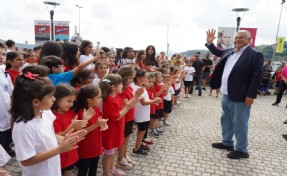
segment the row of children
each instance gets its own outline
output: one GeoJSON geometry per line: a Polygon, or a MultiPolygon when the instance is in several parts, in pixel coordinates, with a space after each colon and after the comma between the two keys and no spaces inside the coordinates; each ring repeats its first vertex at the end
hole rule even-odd
{"type": "MultiPolygon", "coordinates": [[[[180,68],[172,69],[162,69],[166,74],[158,72],[150,73],[140,69],[136,71],[133,66],[124,66],[119,69],[117,74],[107,74],[109,68],[107,63],[100,61],[99,56],[92,57],[65,73],[61,59],[55,56],[47,56],[40,62],[44,65],[30,66],[23,69],[21,74],[16,78],[11,109],[12,118],[15,122],[13,133],[17,157],[23,169],[23,175],[36,175],[41,172],[50,173],[54,175],[59,175],[59,166],[55,167],[54,172],[49,170],[50,166],[59,164],[57,153],[61,153],[61,164],[62,174],[71,175],[74,164],[78,163],[78,175],[96,175],[99,156],[103,153],[103,169],[104,175],[124,175],[114,167],[115,152],[118,148],[118,161],[116,166],[126,170],[134,168],[134,163],[127,154],[129,137],[132,132],[134,120],[138,126],[137,139],[132,153],[138,155],[147,155],[149,148],[145,145],[153,142],[147,139],[147,131],[150,126],[152,134],[157,138],[162,131],[158,128],[159,119],[163,117],[163,124],[169,126],[167,119],[176,100],[173,94],[178,95],[181,87],[181,82],[184,77],[186,81],[192,81],[192,76],[194,72],[192,68],[192,62],[189,62],[182,72],[180,68]],[[92,81],[85,81],[84,77],[79,77],[77,91],[71,85],[61,83],[68,83],[87,66],[96,61],[95,70],[97,75],[94,85],[88,85],[92,81]],[[47,76],[53,82],[54,86],[47,80],[47,76]],[[52,107],[54,115],[48,110],[52,107]],[[55,132],[52,127],[48,124],[53,124],[55,132]],[[53,157],[55,161],[50,160],[53,157]]],[[[94,73],[88,70],[88,74],[82,75],[90,75],[94,73]]],[[[191,84],[186,82],[186,87],[191,84]]]]}

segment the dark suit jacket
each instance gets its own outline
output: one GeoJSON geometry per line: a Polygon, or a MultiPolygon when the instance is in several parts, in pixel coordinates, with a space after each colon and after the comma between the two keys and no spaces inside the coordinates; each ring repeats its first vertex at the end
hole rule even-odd
{"type": "MultiPolygon", "coordinates": [[[[262,77],[263,59],[263,55],[258,51],[248,46],[244,51],[237,61],[232,69],[228,78],[228,86],[227,84],[228,91],[228,95],[231,101],[240,102],[245,102],[245,98],[248,97],[252,98],[256,98],[258,89],[261,82],[262,77]]],[[[217,64],[214,71],[213,75],[210,81],[211,88],[216,89],[221,87],[221,81],[224,69],[225,64],[229,56],[234,53],[234,49],[230,49],[222,50],[217,49],[214,44],[206,45],[206,46],[210,51],[213,54],[221,58],[217,64]]]]}

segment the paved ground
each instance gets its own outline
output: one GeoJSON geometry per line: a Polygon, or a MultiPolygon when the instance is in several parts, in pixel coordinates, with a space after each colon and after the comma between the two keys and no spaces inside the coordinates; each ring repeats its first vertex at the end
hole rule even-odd
{"type": "MultiPolygon", "coordinates": [[[[231,160],[226,157],[227,152],[211,148],[211,143],[216,142],[220,142],[221,138],[220,117],[221,108],[220,103],[221,98],[211,97],[204,93],[202,97],[195,95],[188,99],[181,97],[181,101],[180,108],[173,111],[170,118],[171,126],[165,128],[165,131],[161,138],[153,140],[157,143],[151,146],[151,151],[147,157],[133,157],[137,164],[132,171],[127,172],[129,176],[135,175],[158,176],[180,176],[195,175],[206,176],[210,175],[237,176],[244,176],[248,175],[253,176],[269,176],[273,175],[277,176],[287,176],[287,144],[281,135],[287,132],[287,126],[282,123],[287,117],[287,110],[285,106],[287,102],[287,96],[283,96],[283,103],[279,106],[271,106],[275,99],[275,96],[261,96],[256,100],[251,112],[249,134],[249,147],[250,159],[231,160]]],[[[10,171],[12,176],[21,175],[17,162],[13,160],[5,167],[10,171]]],[[[101,175],[101,167],[99,163],[99,175],[101,175]]],[[[131,149],[134,142],[134,138],[131,143],[131,149]]]]}

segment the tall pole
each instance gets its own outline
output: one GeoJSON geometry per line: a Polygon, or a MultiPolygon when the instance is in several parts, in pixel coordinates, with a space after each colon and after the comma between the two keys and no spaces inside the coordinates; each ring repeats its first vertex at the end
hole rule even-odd
{"type": "Polygon", "coordinates": [[[54,23],[53,18],[54,14],[54,10],[50,10],[50,14],[51,24],[51,41],[54,41],[54,23]]]}
{"type": "Polygon", "coordinates": [[[273,54],[271,60],[271,64],[272,64],[275,58],[277,44],[278,36],[279,29],[280,25],[282,12],[283,6],[283,5],[285,2],[285,0],[282,0],[281,6],[281,10],[279,18],[279,21],[276,34],[275,42],[273,50],[273,54]]]}
{"type": "Polygon", "coordinates": [[[77,5],[75,6],[78,7],[79,11],[79,29],[78,36],[80,39],[80,9],[84,7],[77,5]]]}
{"type": "Polygon", "coordinates": [[[236,17],[237,24],[236,31],[238,31],[240,26],[241,19],[243,19],[243,17],[245,14],[249,9],[247,8],[235,8],[231,10],[237,13],[236,14],[237,19],[236,17]],[[240,13],[244,13],[243,14],[241,18],[240,13]]]}
{"type": "Polygon", "coordinates": [[[53,19],[54,13],[56,6],[60,5],[59,3],[46,1],[42,3],[46,4],[46,6],[49,12],[50,12],[51,26],[51,41],[54,41],[54,23],[53,19]],[[49,11],[48,5],[52,6],[53,8],[54,9],[49,11]]]}
{"type": "Polygon", "coordinates": [[[241,17],[237,17],[237,27],[236,31],[238,31],[240,26],[241,17]]]}

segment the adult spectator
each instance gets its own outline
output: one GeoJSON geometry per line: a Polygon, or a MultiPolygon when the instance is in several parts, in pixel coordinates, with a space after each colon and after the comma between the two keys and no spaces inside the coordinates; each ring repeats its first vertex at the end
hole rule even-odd
{"type": "Polygon", "coordinates": [[[215,30],[212,29],[207,31],[206,46],[210,51],[213,54],[221,58],[217,64],[210,82],[211,88],[215,89],[220,88],[222,95],[222,112],[221,116],[222,138],[222,143],[212,143],[212,148],[223,149],[230,151],[232,151],[226,156],[231,159],[249,158],[248,147],[248,125],[251,107],[252,104],[257,95],[257,91],[259,87],[262,77],[263,55],[249,45],[251,41],[251,33],[245,30],[239,30],[236,34],[234,42],[234,48],[223,50],[218,49],[213,43],[215,36],[215,30]],[[236,150],[234,150],[233,138],[234,134],[236,141],[236,150]]]}
{"type": "Polygon", "coordinates": [[[204,62],[203,75],[202,79],[203,81],[203,88],[201,89],[206,90],[206,84],[210,83],[209,82],[209,76],[211,72],[211,69],[213,65],[212,60],[210,58],[210,54],[211,53],[207,52],[206,51],[205,58],[201,60],[204,62]]]}
{"type": "Polygon", "coordinates": [[[195,72],[193,78],[193,80],[195,83],[197,87],[198,92],[198,96],[201,96],[202,95],[201,80],[202,76],[202,72],[204,65],[204,63],[201,59],[200,61],[200,56],[198,53],[194,55],[193,68],[194,66],[195,72]]]}
{"type": "Polygon", "coordinates": [[[146,52],[146,57],[144,61],[144,63],[148,71],[151,71],[157,69],[159,66],[158,60],[156,60],[155,56],[156,52],[155,47],[153,45],[149,45],[148,47],[147,45],[146,52]]]}
{"type": "MultiPolygon", "coordinates": [[[[278,106],[281,101],[283,94],[285,91],[287,87],[287,66],[285,66],[282,70],[282,74],[281,72],[282,78],[282,82],[281,80],[279,91],[277,95],[276,100],[272,105],[274,106],[278,106]]],[[[286,107],[287,109],[287,104],[286,107]]]]}

